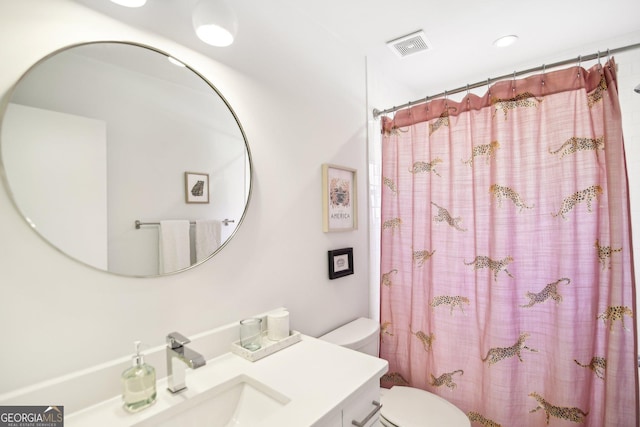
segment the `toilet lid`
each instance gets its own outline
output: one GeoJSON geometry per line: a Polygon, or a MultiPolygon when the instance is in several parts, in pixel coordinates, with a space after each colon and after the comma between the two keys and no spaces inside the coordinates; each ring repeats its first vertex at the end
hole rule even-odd
{"type": "Polygon", "coordinates": [[[381,416],[399,427],[470,427],[470,419],[458,408],[446,400],[432,393],[423,390],[410,387],[394,386],[383,394],[381,398],[382,407],[381,416]]]}

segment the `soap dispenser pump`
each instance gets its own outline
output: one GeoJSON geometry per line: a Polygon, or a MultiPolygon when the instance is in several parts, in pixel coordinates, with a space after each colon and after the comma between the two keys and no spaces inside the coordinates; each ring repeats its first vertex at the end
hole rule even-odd
{"type": "Polygon", "coordinates": [[[132,359],[132,366],[123,372],[121,377],[122,383],[122,393],[123,405],[126,410],[130,412],[136,412],[145,408],[153,404],[156,399],[156,373],[154,368],[144,362],[144,357],[140,352],[140,341],[134,341],[135,353],[132,359]]]}

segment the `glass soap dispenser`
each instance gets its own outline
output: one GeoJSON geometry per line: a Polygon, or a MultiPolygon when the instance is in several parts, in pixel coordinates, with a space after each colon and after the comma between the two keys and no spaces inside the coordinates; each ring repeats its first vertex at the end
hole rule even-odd
{"type": "Polygon", "coordinates": [[[128,412],[136,412],[145,408],[153,404],[156,399],[156,373],[154,368],[144,362],[144,358],[140,351],[140,341],[134,341],[135,353],[132,359],[132,366],[123,372],[121,377],[123,406],[128,412]]]}

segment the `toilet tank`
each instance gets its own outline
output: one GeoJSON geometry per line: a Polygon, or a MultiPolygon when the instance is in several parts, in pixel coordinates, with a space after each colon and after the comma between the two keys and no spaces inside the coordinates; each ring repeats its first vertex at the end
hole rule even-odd
{"type": "Polygon", "coordinates": [[[379,323],[371,319],[365,318],[359,318],[355,320],[337,328],[334,330],[318,338],[319,339],[364,353],[377,357],[379,356],[379,323]]]}

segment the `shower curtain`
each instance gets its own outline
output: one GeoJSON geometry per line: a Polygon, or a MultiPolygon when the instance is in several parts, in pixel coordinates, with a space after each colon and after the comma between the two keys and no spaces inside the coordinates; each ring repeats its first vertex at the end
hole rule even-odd
{"type": "Polygon", "coordinates": [[[627,180],[614,59],[586,70],[580,66],[494,84],[482,98],[469,93],[459,102],[440,99],[397,112],[393,118],[383,118],[381,266],[381,357],[389,361],[389,372],[382,379],[383,386],[410,385],[440,395],[464,411],[474,426],[515,426],[519,427],[579,425],[595,427],[637,426],[638,416],[635,303],[627,180]]]}

